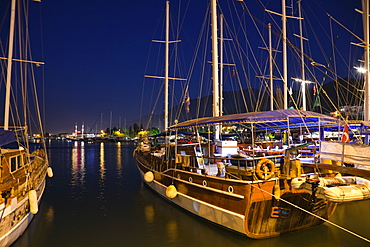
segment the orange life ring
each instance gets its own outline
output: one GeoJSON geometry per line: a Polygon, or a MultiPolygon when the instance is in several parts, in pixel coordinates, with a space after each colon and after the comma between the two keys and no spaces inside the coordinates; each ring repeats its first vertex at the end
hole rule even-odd
{"type": "Polygon", "coordinates": [[[257,177],[263,180],[266,180],[270,178],[274,175],[275,171],[275,165],[272,160],[266,159],[261,159],[257,164],[256,169],[256,173],[257,177]]]}

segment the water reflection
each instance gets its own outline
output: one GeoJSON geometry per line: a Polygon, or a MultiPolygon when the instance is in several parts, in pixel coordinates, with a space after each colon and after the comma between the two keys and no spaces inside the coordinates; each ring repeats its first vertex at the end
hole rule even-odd
{"type": "Polygon", "coordinates": [[[144,209],[145,213],[145,216],[147,223],[151,224],[152,223],[153,223],[155,215],[155,213],[153,205],[146,205],[144,209]]]}
{"type": "Polygon", "coordinates": [[[178,229],[178,225],[177,221],[173,220],[172,220],[168,222],[167,223],[166,228],[167,232],[167,236],[169,243],[176,243],[178,241],[179,233],[178,229]]]}
{"type": "Polygon", "coordinates": [[[104,184],[106,168],[105,167],[105,157],[104,148],[104,144],[102,141],[100,144],[100,167],[99,171],[100,177],[99,183],[103,183],[104,184]]]}
{"type": "Polygon", "coordinates": [[[106,176],[105,157],[105,147],[103,142],[101,142],[100,145],[100,156],[99,161],[100,159],[99,174],[99,190],[98,197],[97,197],[102,203],[100,206],[100,210],[103,210],[104,212],[104,216],[106,216],[106,209],[105,190],[105,180],[106,176]]]}
{"type": "Polygon", "coordinates": [[[79,142],[75,141],[72,150],[72,161],[71,159],[72,169],[71,174],[72,176],[71,183],[73,187],[82,187],[84,182],[85,176],[85,157],[84,142],[79,142]]]}
{"type": "Polygon", "coordinates": [[[123,178],[122,175],[122,157],[121,142],[117,142],[116,144],[117,150],[117,164],[116,168],[117,172],[117,177],[119,180],[117,181],[122,181],[119,179],[123,178]]]}
{"type": "Polygon", "coordinates": [[[46,223],[48,227],[49,226],[53,223],[54,219],[54,216],[55,214],[53,206],[48,206],[50,207],[47,207],[44,220],[45,220],[45,225],[46,223]]]}

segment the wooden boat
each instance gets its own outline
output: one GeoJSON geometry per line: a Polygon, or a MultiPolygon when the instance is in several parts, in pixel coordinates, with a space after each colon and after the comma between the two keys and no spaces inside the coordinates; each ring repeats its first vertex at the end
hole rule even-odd
{"type": "MultiPolygon", "coordinates": [[[[165,133],[175,132],[175,143],[169,143],[169,138],[165,138],[165,145],[153,145],[147,139],[139,143],[133,154],[140,172],[146,185],[165,199],[202,218],[226,228],[256,239],[275,237],[283,234],[313,227],[324,223],[334,212],[338,201],[329,199],[315,192],[320,188],[317,180],[304,180],[309,188],[297,186],[296,179],[300,179],[308,173],[315,172],[318,167],[323,165],[319,163],[320,147],[318,143],[303,143],[293,146],[291,140],[275,142],[256,143],[256,133],[266,133],[270,130],[278,130],[289,134],[291,130],[316,129],[319,138],[324,135],[323,128],[344,125],[338,119],[314,112],[299,110],[276,110],[244,113],[220,116],[219,111],[219,99],[217,82],[218,72],[217,47],[212,47],[213,68],[213,117],[197,118],[168,127],[166,118],[168,114],[167,107],[168,101],[165,93],[165,133]],[[246,146],[235,141],[222,140],[220,133],[220,126],[237,125],[248,131],[250,141],[246,146]],[[193,133],[192,143],[178,143],[176,132],[184,129],[193,133]],[[201,128],[206,129],[214,135],[214,139],[201,140],[198,132],[201,128]],[[301,163],[300,156],[310,156],[310,163],[301,163]],[[313,150],[306,150],[309,145],[314,145],[313,150]]],[[[211,1],[212,25],[212,44],[217,43],[217,31],[215,1],[211,1]]],[[[164,75],[165,85],[168,84],[168,75],[164,75]]],[[[325,170],[332,167],[325,166],[325,170]]],[[[167,46],[170,41],[166,39],[167,46]]]]}
{"type": "MultiPolygon", "coordinates": [[[[12,0],[11,9],[9,48],[7,59],[7,74],[4,125],[0,131],[0,162],[1,166],[0,177],[0,246],[10,246],[24,232],[38,210],[38,205],[45,189],[46,181],[46,175],[52,176],[52,171],[49,165],[43,136],[39,144],[35,144],[28,142],[28,136],[30,132],[35,126],[26,125],[28,118],[17,120],[12,123],[9,119],[18,119],[19,113],[28,109],[32,109],[32,106],[10,105],[10,95],[17,96],[17,92],[11,92],[11,88],[15,88],[16,80],[11,78],[13,57],[12,55],[14,24],[16,5],[16,1],[12,0]],[[10,113],[15,114],[10,117],[10,113]],[[25,123],[20,126],[20,123],[25,123]]],[[[22,60],[23,66],[35,66],[43,63],[37,62],[22,60]]],[[[28,8],[27,4],[18,2],[22,5],[18,9],[28,8]]],[[[33,112],[37,114],[38,110],[38,104],[35,100],[35,109],[33,112]]],[[[41,122],[38,128],[39,133],[43,133],[41,122]]],[[[14,98],[11,102],[17,102],[14,98]]],[[[25,98],[23,102],[29,102],[25,98]]],[[[14,59],[18,63],[20,60],[14,59]]],[[[21,85],[25,85],[23,81],[21,85]]],[[[39,115],[35,115],[40,119],[39,115]]],[[[20,66],[13,66],[18,68],[20,66]]],[[[25,78],[21,76],[18,78],[25,78]]]]}
{"type": "MultiPolygon", "coordinates": [[[[300,188],[294,188],[291,183],[293,178],[300,176],[294,157],[298,151],[304,148],[307,144],[284,150],[275,150],[276,154],[269,154],[267,149],[264,156],[256,150],[251,150],[248,159],[232,158],[231,153],[220,155],[222,151],[233,148],[241,150],[242,146],[232,146],[233,142],[223,141],[218,148],[220,153],[215,153],[215,144],[206,145],[198,143],[169,145],[160,151],[154,149],[147,143],[140,143],[134,153],[138,167],[147,185],[166,199],[194,214],[217,224],[253,238],[267,238],[294,231],[309,228],[323,223],[323,219],[328,219],[335,209],[336,204],[300,188]],[[239,161],[238,165],[232,164],[239,161]]],[[[307,112],[299,112],[295,110],[281,110],[277,111],[239,114],[190,120],[171,127],[175,130],[182,128],[197,128],[211,124],[242,123],[256,129],[263,128],[314,123],[327,124],[334,124],[337,120],[317,113],[307,112]]]]}

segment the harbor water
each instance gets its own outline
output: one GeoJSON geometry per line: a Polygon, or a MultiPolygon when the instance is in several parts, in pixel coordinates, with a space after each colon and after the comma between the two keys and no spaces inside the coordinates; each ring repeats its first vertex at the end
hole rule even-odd
{"type": "Polygon", "coordinates": [[[274,238],[262,240],[254,240],[222,228],[200,219],[172,205],[152,192],[148,187],[144,186],[132,155],[134,144],[130,143],[103,143],[72,142],[64,140],[53,140],[48,142],[49,149],[48,153],[55,176],[47,179],[47,186],[38,213],[24,234],[14,243],[14,247],[60,247],[70,246],[75,247],[127,246],[131,247],[140,246],[214,246],[246,246],[250,247],[295,246],[303,247],[308,246],[346,246],[350,247],[361,246],[370,246],[370,243],[353,234],[355,233],[370,240],[370,200],[345,203],[339,205],[330,221],[344,228],[327,223],[314,228],[284,235],[274,238]]]}

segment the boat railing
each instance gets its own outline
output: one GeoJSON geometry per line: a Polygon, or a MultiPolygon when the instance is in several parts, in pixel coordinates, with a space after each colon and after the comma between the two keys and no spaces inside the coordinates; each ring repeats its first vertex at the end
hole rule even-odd
{"type": "Polygon", "coordinates": [[[278,176],[294,177],[300,174],[300,161],[296,158],[301,157],[314,157],[316,153],[316,145],[312,146],[312,142],[286,149],[264,149],[258,148],[254,150],[242,150],[238,154],[223,156],[219,154],[204,155],[203,152],[197,152],[195,145],[184,146],[180,149],[169,148],[165,150],[154,148],[149,152],[142,152],[140,160],[152,169],[163,172],[169,169],[177,169],[204,174],[213,175],[220,174],[219,169],[223,169],[225,171],[238,176],[239,178],[241,173],[243,178],[250,179],[250,176],[254,176],[256,172],[256,168],[260,167],[262,162],[272,162],[275,170],[273,175],[278,176]]]}

